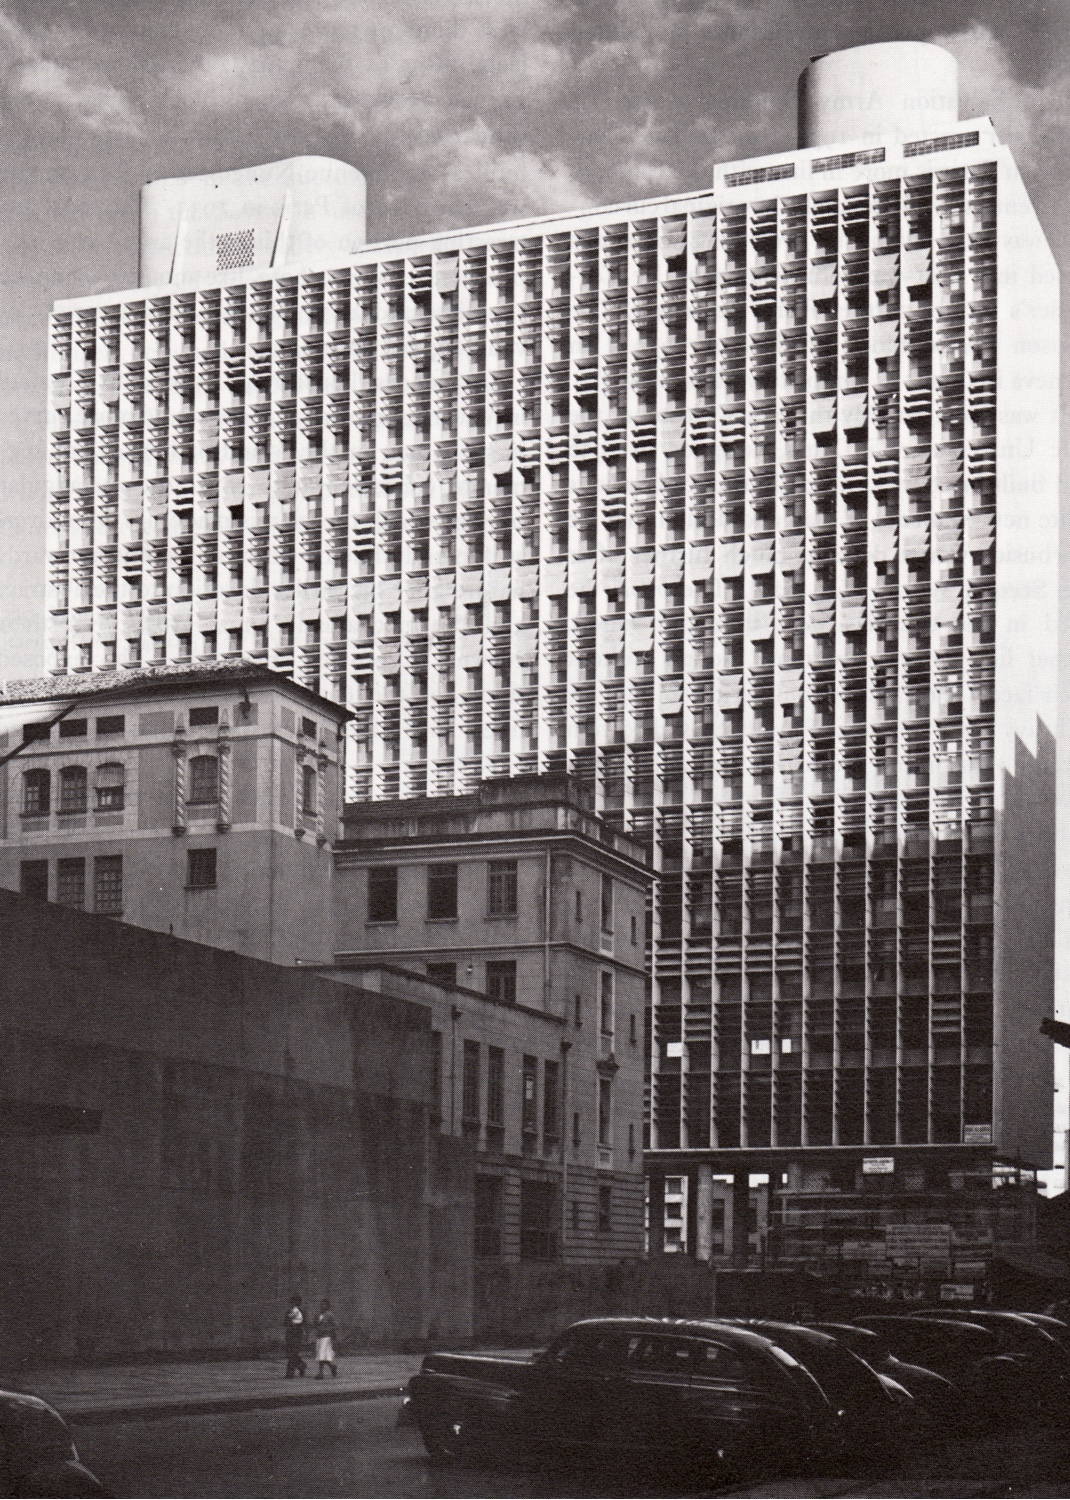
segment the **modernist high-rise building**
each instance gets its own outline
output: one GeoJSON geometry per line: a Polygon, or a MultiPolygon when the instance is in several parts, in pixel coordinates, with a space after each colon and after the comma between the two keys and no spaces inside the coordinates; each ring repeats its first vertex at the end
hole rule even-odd
{"type": "Polygon", "coordinates": [[[830,1185],[838,1172],[969,1174],[999,1156],[1045,1166],[1051,1139],[1051,1055],[1036,1023],[1053,1006],[1058,274],[1014,162],[988,118],[958,120],[954,61],[938,47],[903,42],[817,58],[801,78],[799,148],[716,168],[712,190],[366,246],[360,173],[316,158],[148,186],[142,202],[142,287],[58,303],[51,324],[49,669],[63,671],[245,654],[349,705],[348,797],[352,800],[469,791],[483,778],[567,769],[595,788],[598,808],[650,845],[659,879],[652,920],[651,1173],[690,1181],[691,1242],[709,1251],[714,1175],[830,1185]]]}

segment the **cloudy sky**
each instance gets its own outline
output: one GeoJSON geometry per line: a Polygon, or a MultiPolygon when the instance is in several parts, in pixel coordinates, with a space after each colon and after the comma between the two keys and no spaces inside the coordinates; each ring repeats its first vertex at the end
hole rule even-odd
{"type": "Polygon", "coordinates": [[[716,162],[794,145],[796,75],[811,55],[855,44],[900,38],[938,40],[960,59],[964,116],[987,113],[1015,150],[1063,268],[1070,259],[1070,206],[1064,184],[1070,157],[1070,2],[1064,0],[573,0],[0,0],[0,190],[3,194],[0,336],[0,678],[37,672],[42,658],[45,318],[54,298],[129,287],[136,281],[137,191],[150,178],[218,171],[302,153],[333,155],[359,166],[369,181],[369,239],[704,187],[716,162]]]}

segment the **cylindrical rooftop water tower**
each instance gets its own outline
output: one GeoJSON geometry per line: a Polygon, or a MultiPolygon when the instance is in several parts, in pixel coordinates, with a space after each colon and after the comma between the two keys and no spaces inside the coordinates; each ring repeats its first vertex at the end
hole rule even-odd
{"type": "Polygon", "coordinates": [[[952,131],[958,120],[958,72],[956,59],[944,49],[930,43],[909,41],[870,44],[837,51],[814,59],[800,76],[798,86],[798,142],[799,148],[828,146],[891,136],[925,137],[952,131]]]}

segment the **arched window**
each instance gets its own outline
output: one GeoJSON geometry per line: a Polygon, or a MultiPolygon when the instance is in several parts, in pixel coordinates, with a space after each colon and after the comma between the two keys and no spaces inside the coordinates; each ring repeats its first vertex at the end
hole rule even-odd
{"type": "Polygon", "coordinates": [[[219,764],[217,756],[195,756],[189,762],[190,773],[188,802],[192,804],[210,804],[218,802],[219,780],[219,764]]]}
{"type": "Polygon", "coordinates": [[[85,813],[87,806],[87,772],[84,766],[66,766],[59,771],[59,812],[64,813],[85,813]]]}
{"type": "Polygon", "coordinates": [[[98,766],[96,774],[96,801],[97,809],[103,811],[123,810],[125,803],[125,767],[120,763],[105,763],[98,766]]]}
{"type": "Polygon", "coordinates": [[[41,815],[49,813],[51,802],[51,773],[45,769],[31,769],[23,773],[23,813],[29,815],[41,815]]]}
{"type": "Polygon", "coordinates": [[[318,781],[316,769],[312,766],[307,764],[302,767],[302,797],[301,810],[303,815],[314,817],[317,813],[318,795],[318,781]]]}

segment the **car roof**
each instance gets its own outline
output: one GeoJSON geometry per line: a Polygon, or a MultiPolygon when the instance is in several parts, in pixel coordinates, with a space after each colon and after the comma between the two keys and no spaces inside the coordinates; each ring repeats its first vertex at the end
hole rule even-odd
{"type": "Polygon", "coordinates": [[[635,1317],[598,1317],[580,1320],[570,1325],[566,1332],[585,1327],[594,1327],[616,1329],[622,1332],[661,1333],[700,1338],[722,1338],[726,1336],[736,1337],[756,1347],[773,1345],[777,1342],[754,1325],[714,1319],[635,1317]]]}
{"type": "Polygon", "coordinates": [[[19,1407],[25,1410],[50,1415],[66,1425],[65,1420],[59,1411],[44,1399],[27,1392],[15,1391],[0,1388],[0,1406],[19,1407]]]}
{"type": "Polygon", "coordinates": [[[941,1318],[933,1317],[919,1318],[910,1314],[868,1314],[860,1316],[856,1321],[860,1326],[865,1327],[872,1323],[882,1326],[890,1324],[898,1327],[905,1326],[917,1330],[932,1328],[943,1331],[967,1329],[975,1334],[980,1333],[991,1339],[995,1337],[993,1330],[979,1322],[964,1318],[941,1318]]]}

